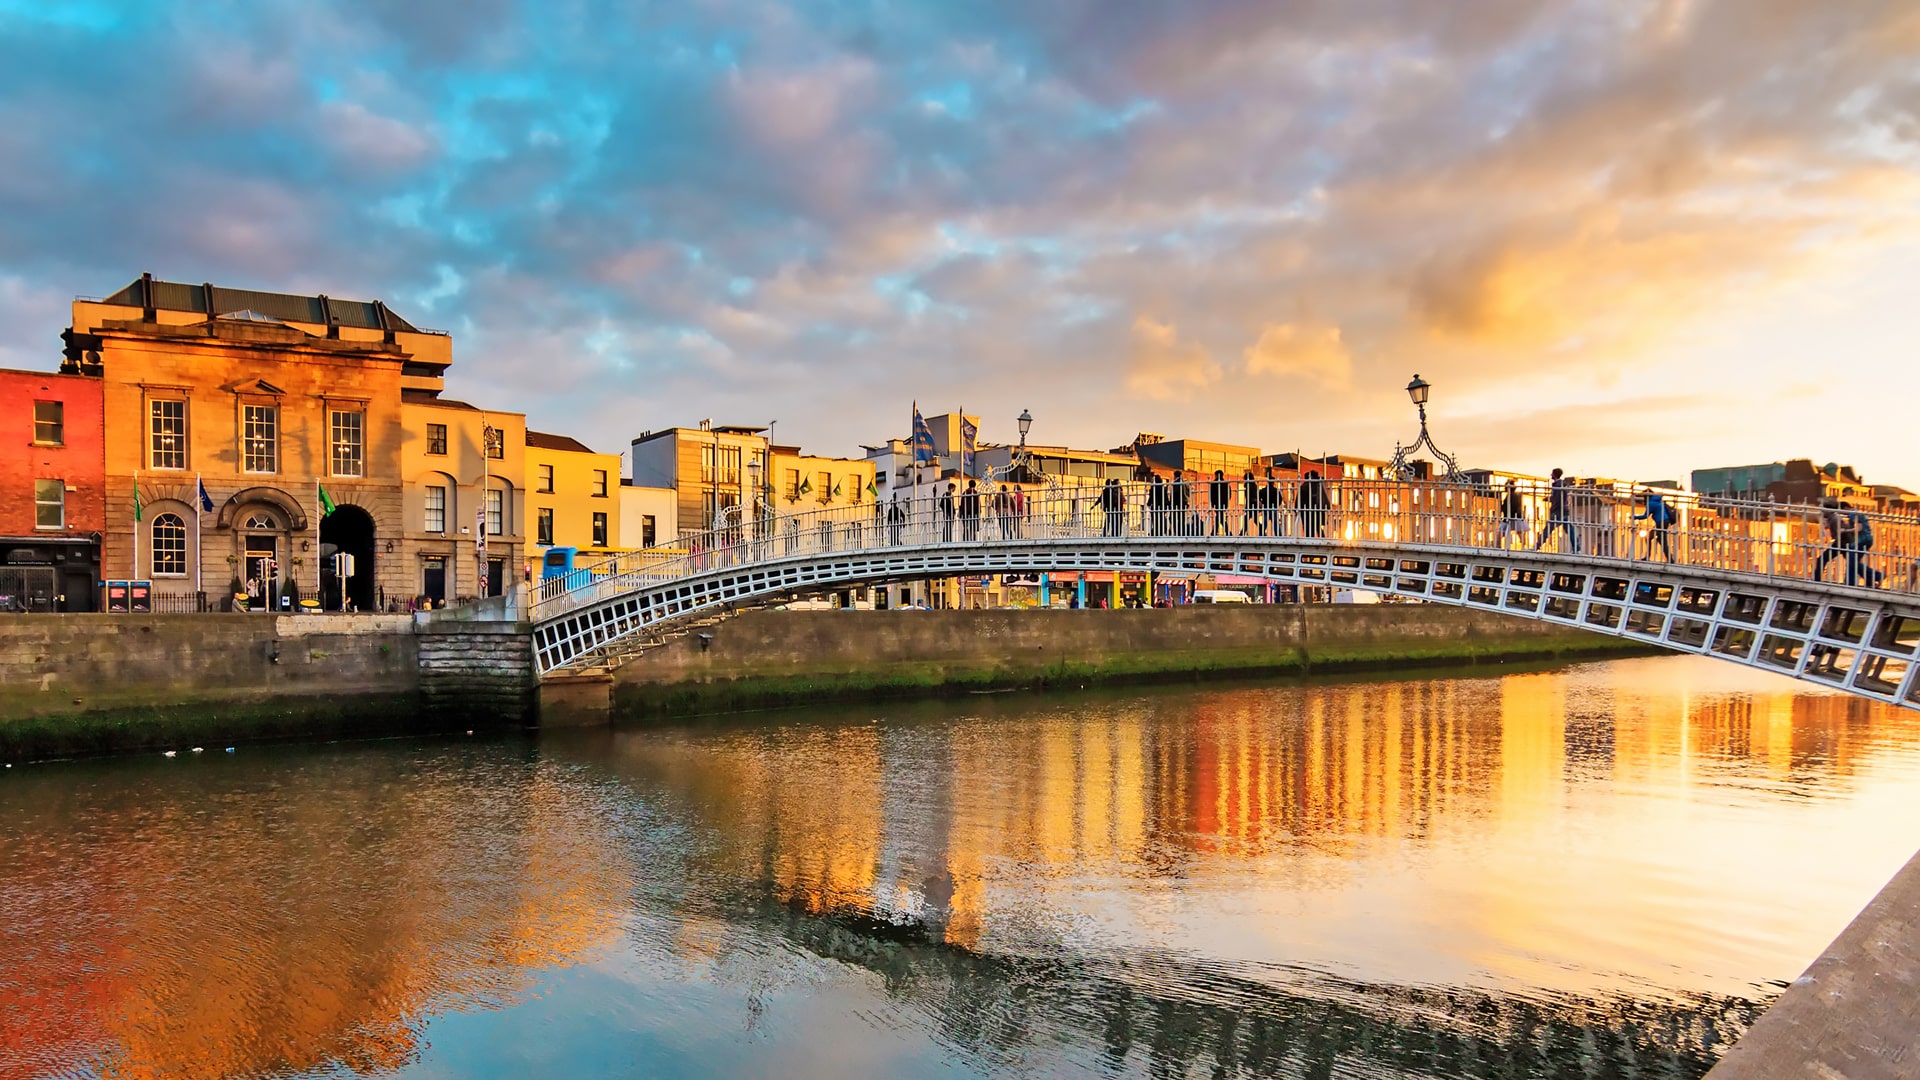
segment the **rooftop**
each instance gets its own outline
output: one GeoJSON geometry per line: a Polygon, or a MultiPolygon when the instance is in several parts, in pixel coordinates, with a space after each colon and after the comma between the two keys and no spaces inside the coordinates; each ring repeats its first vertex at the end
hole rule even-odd
{"type": "Polygon", "coordinates": [[[321,295],[309,296],[231,288],[207,283],[194,284],[165,281],[144,275],[101,302],[115,305],[201,313],[214,317],[236,317],[250,321],[291,322],[413,333],[439,333],[418,328],[386,307],[382,301],[345,300],[321,295]]]}
{"type": "Polygon", "coordinates": [[[591,449],[577,440],[569,436],[540,432],[529,429],[526,433],[526,445],[532,448],[581,453],[595,453],[591,449]]]}

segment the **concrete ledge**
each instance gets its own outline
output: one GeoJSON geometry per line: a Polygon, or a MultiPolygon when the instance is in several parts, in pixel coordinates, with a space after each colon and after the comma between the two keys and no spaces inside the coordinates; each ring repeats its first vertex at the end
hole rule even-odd
{"type": "Polygon", "coordinates": [[[1915,856],[1708,1074],[1709,1080],[1890,1080],[1920,1076],[1920,855],[1915,856]]]}
{"type": "Polygon", "coordinates": [[[539,721],[541,728],[559,728],[605,726],[611,722],[614,678],[609,674],[551,675],[540,682],[538,703],[539,721]]]}

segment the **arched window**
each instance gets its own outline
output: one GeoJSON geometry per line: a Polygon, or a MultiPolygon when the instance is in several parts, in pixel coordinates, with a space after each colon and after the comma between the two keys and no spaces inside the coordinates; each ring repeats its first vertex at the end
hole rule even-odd
{"type": "Polygon", "coordinates": [[[186,529],[182,517],[169,513],[163,513],[154,518],[151,531],[152,571],[156,576],[175,575],[184,577],[187,572],[186,545],[186,529]]]}
{"type": "Polygon", "coordinates": [[[245,520],[244,528],[251,530],[259,530],[270,531],[277,530],[279,526],[275,519],[269,514],[263,513],[253,513],[245,520]]]}

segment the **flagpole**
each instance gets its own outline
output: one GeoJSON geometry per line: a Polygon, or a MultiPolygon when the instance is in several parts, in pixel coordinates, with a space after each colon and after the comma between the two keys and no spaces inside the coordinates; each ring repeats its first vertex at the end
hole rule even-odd
{"type": "Polygon", "coordinates": [[[138,468],[134,472],[134,509],[132,531],[132,572],[131,579],[138,580],[139,575],[138,540],[138,533],[141,515],[141,504],[139,489],[138,468]]]}
{"type": "Polygon", "coordinates": [[[196,516],[195,539],[195,585],[196,593],[203,592],[202,570],[203,556],[202,533],[203,526],[201,517],[204,504],[203,495],[204,489],[200,474],[196,472],[196,486],[192,496],[196,516]]]}
{"type": "Polygon", "coordinates": [[[323,560],[321,553],[320,524],[323,514],[320,497],[321,483],[317,476],[315,483],[316,490],[314,524],[315,584],[315,595],[317,610],[325,612],[321,575],[321,564],[323,560]]]}

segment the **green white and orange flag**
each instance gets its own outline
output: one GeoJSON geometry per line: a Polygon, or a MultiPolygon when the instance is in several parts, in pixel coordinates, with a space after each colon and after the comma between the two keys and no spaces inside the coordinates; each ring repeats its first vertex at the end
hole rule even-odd
{"type": "Polygon", "coordinates": [[[336,509],[336,505],[322,485],[316,484],[317,491],[322,517],[328,516],[336,509]]]}
{"type": "Polygon", "coordinates": [[[137,477],[136,476],[133,486],[133,519],[137,524],[143,520],[143,505],[141,493],[137,477]]]}

